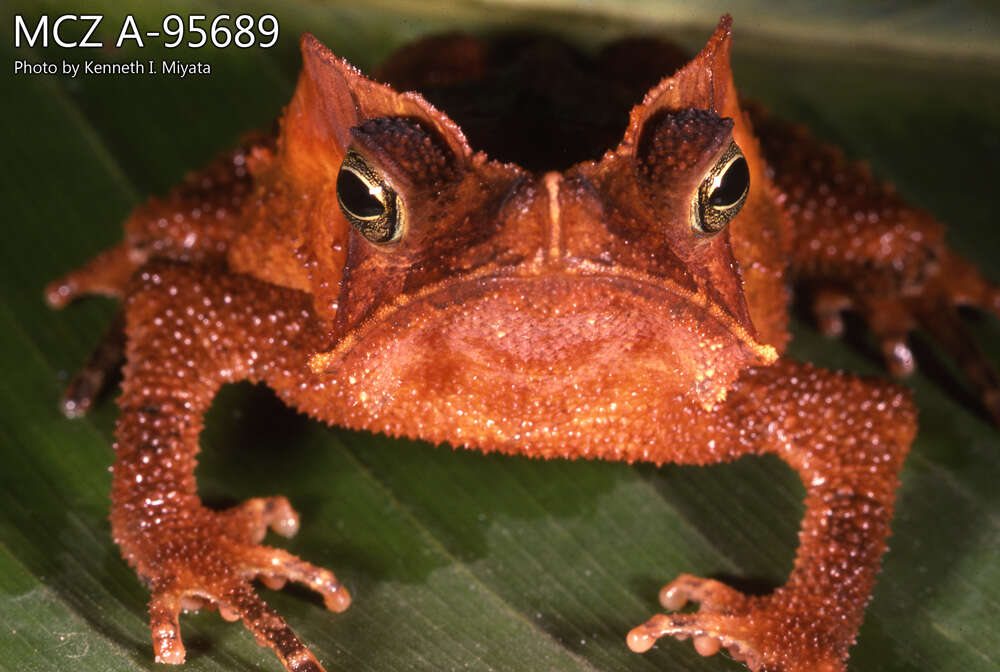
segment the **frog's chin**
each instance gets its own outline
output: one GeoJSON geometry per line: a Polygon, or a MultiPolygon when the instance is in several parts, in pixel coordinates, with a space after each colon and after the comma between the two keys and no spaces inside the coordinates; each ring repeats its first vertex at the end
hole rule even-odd
{"type": "Polygon", "coordinates": [[[747,329],[701,295],[618,275],[586,276],[552,274],[526,277],[489,277],[450,285],[374,315],[338,341],[333,350],[313,356],[309,365],[361,404],[394,404],[405,398],[455,405],[488,407],[491,397],[501,394],[578,403],[582,397],[622,400],[653,389],[664,395],[686,395],[707,408],[722,400],[730,385],[745,367],[772,363],[777,356],[772,347],[758,343],[747,329]]]}

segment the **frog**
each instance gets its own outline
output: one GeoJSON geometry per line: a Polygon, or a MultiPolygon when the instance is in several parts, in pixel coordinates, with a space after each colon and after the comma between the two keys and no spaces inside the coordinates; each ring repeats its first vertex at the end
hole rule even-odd
{"type": "MultiPolygon", "coordinates": [[[[663,637],[689,639],[703,656],[724,650],[752,670],[844,671],[887,545],[901,467],[918,428],[909,391],[896,382],[826,370],[788,358],[791,283],[807,286],[821,330],[839,335],[847,309],[866,317],[894,374],[914,370],[906,334],[931,316],[940,333],[964,345],[957,306],[999,312],[1000,291],[945,245],[943,224],[900,198],[860,163],[738,97],[730,63],[733,19],[726,15],[694,58],[655,38],[626,38],[587,58],[556,39],[516,36],[491,41],[459,34],[426,38],[395,53],[368,77],[307,34],[300,40],[304,67],[276,131],[252,134],[161,198],[152,198],[127,218],[124,241],[46,287],[53,308],[92,293],[120,298],[123,309],[63,399],[67,416],[84,414],[123,361],[111,494],[111,532],[124,557],[150,591],[149,617],[155,661],[179,665],[185,659],[180,612],[205,606],[246,627],[291,672],[317,672],[322,664],[251,584],[302,583],[339,614],[353,598],[334,573],[262,541],[269,530],[289,538],[301,524],[289,498],[260,496],[221,511],[200,501],[194,474],[204,416],[220,387],[243,380],[265,384],[287,405],[330,425],[509,455],[706,466],[749,456],[776,455],[797,473],[807,491],[799,545],[788,582],[767,594],[747,594],[719,580],[684,574],[664,585],[658,596],[663,610],[625,635],[626,645],[642,654],[663,637]]],[[[998,387],[980,355],[965,348],[965,371],[979,388],[986,411],[998,417],[998,387]]]]}

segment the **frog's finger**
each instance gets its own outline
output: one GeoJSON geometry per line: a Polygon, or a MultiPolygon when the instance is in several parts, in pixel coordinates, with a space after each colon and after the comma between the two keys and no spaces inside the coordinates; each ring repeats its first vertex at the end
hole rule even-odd
{"type": "Polygon", "coordinates": [[[150,625],[156,662],[168,664],[180,664],[184,662],[186,653],[180,636],[179,615],[182,605],[182,597],[180,593],[172,591],[168,592],[154,591],[149,605],[150,625]]]}
{"type": "Polygon", "coordinates": [[[700,618],[693,614],[657,614],[641,625],[630,631],[627,637],[627,643],[634,652],[642,653],[650,649],[659,638],[670,635],[679,640],[684,640],[691,637],[696,650],[703,656],[713,655],[724,645],[738,655],[742,655],[741,645],[746,645],[741,637],[733,635],[733,627],[723,628],[715,621],[730,621],[734,619],[716,615],[712,619],[700,618]]]}
{"type": "Polygon", "coordinates": [[[258,596],[252,588],[245,583],[241,582],[226,592],[226,600],[218,602],[221,615],[225,610],[232,614],[238,614],[244,625],[255,637],[258,645],[271,647],[289,672],[324,672],[324,669],[316,658],[278,614],[258,596]]]}
{"type": "Polygon", "coordinates": [[[287,538],[294,536],[299,528],[299,517],[287,498],[282,496],[259,497],[246,500],[221,514],[229,519],[229,530],[240,535],[240,537],[249,543],[256,544],[263,540],[269,528],[276,533],[287,538]]]}
{"type": "Polygon", "coordinates": [[[633,629],[628,635],[627,641],[630,648],[637,653],[645,652],[660,638],[668,635],[680,640],[691,638],[695,650],[702,656],[712,656],[725,646],[733,659],[747,662],[751,669],[759,669],[751,629],[746,627],[745,619],[717,614],[710,616],[699,614],[657,614],[645,623],[633,629]]]}
{"type": "Polygon", "coordinates": [[[280,549],[264,546],[256,546],[247,549],[243,559],[245,571],[261,579],[268,587],[279,589],[287,579],[308,587],[322,596],[326,607],[330,610],[339,613],[344,611],[350,606],[351,597],[347,589],[340,583],[332,572],[304,561],[289,552],[280,549]]]}
{"type": "Polygon", "coordinates": [[[683,608],[688,601],[695,601],[701,604],[703,609],[710,610],[730,609],[735,605],[742,605],[748,598],[735,589],[717,580],[706,579],[687,574],[681,574],[673,581],[662,588],[659,594],[659,601],[664,608],[673,611],[683,608]]]}

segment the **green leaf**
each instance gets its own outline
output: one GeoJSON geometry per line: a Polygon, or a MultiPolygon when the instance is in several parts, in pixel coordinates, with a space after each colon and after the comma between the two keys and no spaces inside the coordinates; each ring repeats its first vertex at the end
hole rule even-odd
{"type": "MultiPolygon", "coordinates": [[[[464,2],[446,3],[374,2],[329,5],[300,0],[271,7],[259,2],[202,7],[186,2],[130,8],[140,26],[156,26],[165,14],[275,13],[282,35],[275,49],[168,50],[151,44],[141,49],[14,49],[10,15],[0,27],[7,70],[2,117],[4,232],[0,276],[0,670],[155,670],[145,615],[146,593],[111,543],[107,514],[114,404],[109,398],[84,420],[68,421],[56,412],[61,388],[80,366],[114,311],[111,301],[89,300],[55,313],[43,306],[42,286],[120,238],[122,220],[145,196],[164,191],[251,128],[269,125],[289,98],[298,69],[297,35],[311,30],[338,53],[366,67],[416,35],[457,26],[489,31],[519,25],[553,29],[593,45],[627,32],[674,34],[695,49],[725,8],[734,13],[736,77],[741,90],[865,158],[911,200],[951,223],[950,241],[999,281],[1000,230],[995,221],[1000,149],[1000,76],[996,8],[987,2],[880,4],[878,15],[865,3],[754,6],[749,0],[689,10],[681,3],[464,2]],[[209,62],[211,76],[14,76],[14,61],[126,61],[136,58],[209,62]]],[[[665,641],[643,657],[627,652],[623,634],[657,610],[656,589],[680,572],[727,575],[768,585],[781,584],[790,569],[802,507],[802,487],[783,463],[767,458],[702,469],[502,458],[320,427],[281,407],[265,389],[237,386],[225,390],[210,414],[198,480],[206,500],[223,505],[254,495],[285,493],[302,514],[302,532],[286,547],[338,573],[356,600],[346,614],[332,614],[302,590],[263,591],[331,670],[739,670],[742,666],[719,656],[701,660],[688,644],[665,641]]],[[[992,670],[1000,666],[1000,636],[995,625],[1000,602],[1000,442],[970,394],[929,342],[922,343],[924,371],[910,382],[921,410],[921,430],[904,471],[890,552],[851,660],[852,670],[992,670]]],[[[271,652],[258,649],[243,629],[206,612],[182,618],[189,670],[281,669],[271,652]]],[[[859,332],[853,345],[826,341],[798,322],[792,355],[830,367],[881,374],[871,343],[859,332]]],[[[105,15],[99,37],[113,43],[125,11],[107,1],[86,10],[105,15]]],[[[972,322],[993,361],[1000,362],[996,320],[972,322]]],[[[83,11],[68,2],[14,6],[25,17],[83,11]]]]}

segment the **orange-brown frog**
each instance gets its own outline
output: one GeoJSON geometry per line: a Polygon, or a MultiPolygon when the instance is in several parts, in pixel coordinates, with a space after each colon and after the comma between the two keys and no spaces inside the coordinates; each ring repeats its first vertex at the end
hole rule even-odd
{"type": "MultiPolygon", "coordinates": [[[[519,455],[706,465],[752,454],[776,453],[798,472],[808,492],[798,551],[789,581],[769,595],[751,597],[717,581],[681,575],[660,592],[668,613],[696,600],[699,611],[656,615],[627,635],[630,648],[645,652],[660,636],[690,637],[704,655],[724,647],[754,670],[843,670],[886,545],[899,471],[917,426],[907,393],[894,384],[829,372],[780,357],[786,345],[790,278],[812,285],[821,325],[836,332],[840,311],[852,307],[867,315],[897,373],[912,367],[905,332],[933,311],[951,325],[956,303],[997,310],[998,292],[944,246],[941,225],[903,203],[861,167],[790,127],[740,106],[729,66],[731,20],[725,17],[703,51],[688,63],[665,45],[645,39],[616,43],[590,61],[553,41],[519,38],[489,44],[462,36],[429,39],[396,54],[369,80],[310,36],[302,38],[303,70],[276,137],[253,136],[162,199],[153,199],[130,217],[124,242],[48,288],[54,306],[93,291],[122,297],[125,364],[110,514],[115,540],[152,592],[150,619],[157,661],[184,661],[177,615],[184,606],[210,603],[272,647],[289,671],[321,670],[321,665],[249,583],[297,581],[320,593],[331,610],[344,611],[351,599],[332,573],[261,542],[267,528],[291,536],[299,521],[285,497],[255,498],[224,512],[204,508],[196,493],[194,470],[202,419],[220,385],[241,380],[264,382],[288,404],[330,424],[519,455]]],[[[66,412],[84,411],[116,357],[114,333],[69,390],[66,412]]],[[[988,409],[997,413],[996,385],[978,378],[988,409]]]]}

